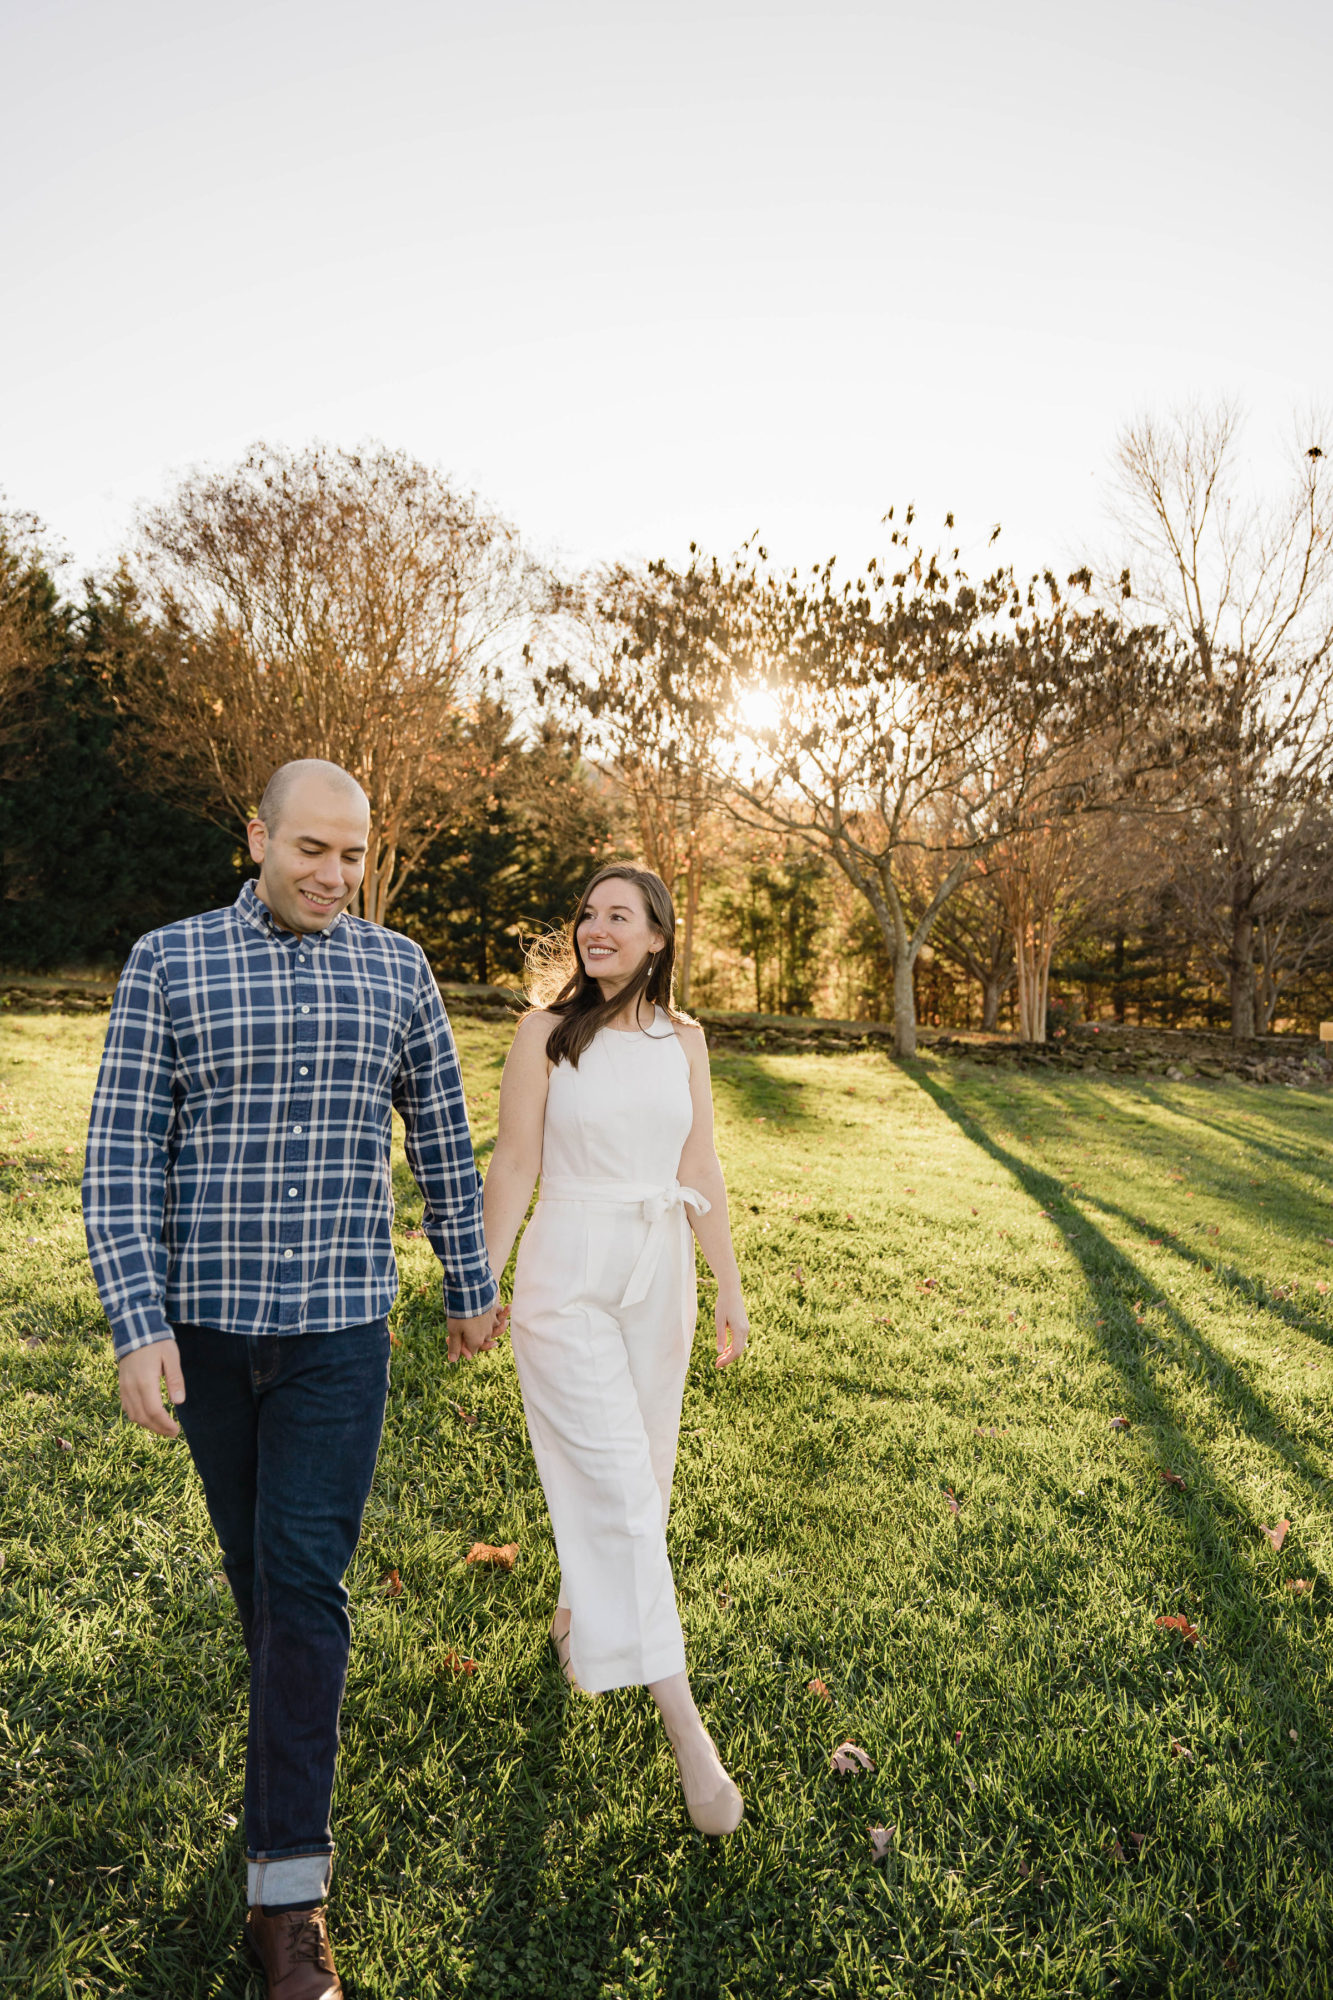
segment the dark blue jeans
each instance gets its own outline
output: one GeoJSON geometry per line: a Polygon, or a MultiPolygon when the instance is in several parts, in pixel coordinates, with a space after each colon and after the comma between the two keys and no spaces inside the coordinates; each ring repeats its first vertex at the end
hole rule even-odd
{"type": "MultiPolygon", "coordinates": [[[[245,1336],[186,1324],[175,1328],[187,1395],[178,1412],[222,1550],[224,1567],[238,1609],[250,1662],[250,1703],[244,1797],[247,1847],[251,1863],[332,1855],[330,1810],[350,1638],[347,1594],[342,1580],[355,1549],[377,1457],[386,1400],[390,1346],[386,1320],[331,1332],[289,1336],[245,1336]]],[[[269,1871],[300,1896],[311,1866],[269,1871]]],[[[259,1899],[275,1902],[296,1900],[282,1891],[259,1899]]]]}

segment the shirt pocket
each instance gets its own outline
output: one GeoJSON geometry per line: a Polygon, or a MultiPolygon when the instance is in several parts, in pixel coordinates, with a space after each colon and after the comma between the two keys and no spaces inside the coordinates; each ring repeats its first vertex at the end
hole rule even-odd
{"type": "Polygon", "coordinates": [[[360,986],[338,983],[334,990],[335,1049],[339,1064],[361,1073],[385,1074],[395,1062],[402,1037],[402,1022],[394,996],[389,992],[371,985],[360,986]]]}

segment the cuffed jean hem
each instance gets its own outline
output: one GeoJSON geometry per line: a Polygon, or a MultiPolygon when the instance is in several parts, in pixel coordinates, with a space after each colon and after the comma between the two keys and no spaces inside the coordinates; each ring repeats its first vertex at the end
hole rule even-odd
{"type": "Polygon", "coordinates": [[[318,1904],[328,1896],[334,1857],[326,1852],[247,1861],[247,1900],[250,1907],[284,1905],[297,1906],[318,1904]]]}

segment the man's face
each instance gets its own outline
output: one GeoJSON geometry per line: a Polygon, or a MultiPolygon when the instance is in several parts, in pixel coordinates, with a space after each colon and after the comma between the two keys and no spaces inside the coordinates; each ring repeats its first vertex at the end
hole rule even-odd
{"type": "Polygon", "coordinates": [[[248,827],[250,852],[261,868],[255,891],[281,926],[295,932],[318,932],[326,929],[351,902],[363,878],[369,827],[368,807],[354,796],[313,776],[297,782],[289,793],[276,827],[270,832],[262,820],[252,820],[248,827]]]}

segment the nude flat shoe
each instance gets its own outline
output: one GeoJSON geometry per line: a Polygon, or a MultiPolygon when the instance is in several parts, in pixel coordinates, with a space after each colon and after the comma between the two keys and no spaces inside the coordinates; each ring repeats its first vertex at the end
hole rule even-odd
{"type": "Polygon", "coordinates": [[[704,1797],[692,1796],[686,1784],[678,1754],[676,1758],[678,1775],[690,1819],[697,1830],[710,1837],[726,1837],[737,1831],[744,1817],[744,1806],[741,1793],[733,1781],[725,1773],[721,1787],[704,1797]]]}

